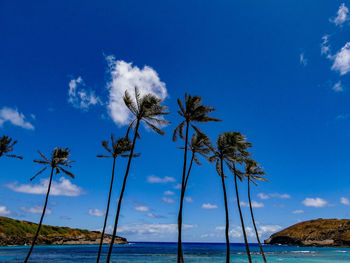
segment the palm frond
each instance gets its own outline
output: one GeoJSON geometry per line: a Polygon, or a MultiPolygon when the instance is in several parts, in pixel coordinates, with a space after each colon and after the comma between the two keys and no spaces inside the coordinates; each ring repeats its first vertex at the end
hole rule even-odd
{"type": "Polygon", "coordinates": [[[23,158],[22,156],[18,156],[13,154],[8,154],[5,156],[12,158],[24,159],[23,158]]]}
{"type": "Polygon", "coordinates": [[[48,166],[45,167],[34,175],[34,176],[30,178],[30,181],[33,181],[38,175],[42,173],[46,170],[48,166]]]}
{"type": "Polygon", "coordinates": [[[73,179],[75,178],[74,174],[73,174],[70,172],[61,167],[58,168],[64,173],[69,176],[73,179]]]}

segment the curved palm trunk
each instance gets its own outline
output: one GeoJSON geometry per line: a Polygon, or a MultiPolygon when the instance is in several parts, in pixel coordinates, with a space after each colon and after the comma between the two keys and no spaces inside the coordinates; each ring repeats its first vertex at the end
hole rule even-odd
{"type": "Polygon", "coordinates": [[[188,179],[190,174],[194,158],[194,153],[192,153],[192,155],[188,171],[187,173],[185,182],[184,187],[184,195],[185,197],[185,193],[187,186],[188,179]]]}
{"type": "Polygon", "coordinates": [[[264,262],[267,263],[267,262],[260,240],[257,228],[255,222],[253,211],[251,203],[250,188],[250,180],[248,176],[248,195],[250,210],[252,220],[256,235],[256,236],[260,249],[264,262]]]}
{"type": "Polygon", "coordinates": [[[245,245],[248,258],[250,263],[252,263],[250,252],[248,244],[247,237],[245,229],[244,222],[241,210],[240,203],[239,195],[238,191],[237,182],[237,177],[235,173],[234,177],[235,185],[236,196],[237,204],[240,216],[241,223],[242,229],[242,230],[244,237],[245,245]]]}
{"type": "Polygon", "coordinates": [[[53,166],[51,170],[51,174],[50,176],[48,188],[47,192],[44,206],[41,217],[38,227],[37,231],[34,238],[30,249],[24,261],[24,263],[25,263],[28,261],[34,247],[36,241],[38,237],[41,227],[42,223],[45,213],[48,201],[48,199],[50,191],[53,175],[54,168],[53,166]]]}
{"type": "Polygon", "coordinates": [[[122,189],[120,195],[118,202],[117,212],[116,214],[114,226],[111,243],[110,243],[107,259],[107,261],[105,262],[109,263],[114,243],[117,230],[118,223],[121,205],[123,197],[124,191],[125,191],[126,183],[130,167],[131,162],[133,155],[134,150],[137,137],[138,130],[140,122],[140,120],[138,119],[136,124],[134,137],[133,140],[132,147],[130,153],[126,170],[123,181],[122,189]]]}
{"type": "Polygon", "coordinates": [[[187,120],[186,125],[185,145],[184,154],[184,158],[183,171],[181,188],[180,205],[178,216],[178,244],[177,259],[177,263],[181,263],[184,262],[183,256],[182,243],[182,219],[183,201],[185,189],[186,169],[187,159],[188,135],[189,127],[189,123],[187,120]]]}
{"type": "Polygon", "coordinates": [[[113,158],[113,163],[112,174],[111,179],[109,192],[107,206],[106,211],[103,228],[102,231],[100,242],[98,251],[97,262],[98,263],[100,259],[101,252],[104,236],[106,226],[109,210],[111,195],[113,186],[114,176],[115,167],[116,157],[113,158]]]}
{"type": "Polygon", "coordinates": [[[228,210],[227,197],[225,183],[223,169],[223,159],[221,158],[220,157],[221,174],[222,184],[224,196],[225,207],[226,223],[225,229],[226,247],[226,263],[229,263],[230,261],[230,250],[229,231],[229,215],[228,210]]]}

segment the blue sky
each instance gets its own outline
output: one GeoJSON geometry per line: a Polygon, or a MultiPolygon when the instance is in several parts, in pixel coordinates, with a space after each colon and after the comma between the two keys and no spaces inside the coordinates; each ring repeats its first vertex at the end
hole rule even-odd
{"type": "MultiPolygon", "coordinates": [[[[96,154],[104,153],[100,143],[112,133],[123,136],[128,118],[118,95],[136,83],[142,85],[144,91],[152,91],[163,98],[171,113],[168,118],[173,123],[165,128],[166,136],[162,137],[142,128],[142,139],[137,142],[136,151],[143,154],[133,162],[122,209],[120,234],[134,241],[174,241],[176,237],[176,219],[179,191],[176,186],[180,181],[183,154],[171,140],[172,131],[180,121],[177,111],[176,98],[183,98],[185,92],[203,96],[203,103],[217,108],[213,115],[223,122],[200,125],[214,141],[219,134],[225,131],[241,131],[253,145],[254,156],[266,170],[270,183],[263,183],[253,190],[256,215],[263,238],[272,232],[300,221],[315,218],[349,218],[348,164],[350,143],[349,76],[350,69],[349,2],[335,1],[284,1],[249,1],[133,1],[61,1],[56,3],[43,1],[27,2],[2,1],[0,5],[0,134],[6,134],[19,140],[14,152],[25,157],[22,161],[4,158],[0,160],[0,215],[38,222],[40,209],[43,204],[45,184],[49,174],[44,174],[33,182],[28,179],[41,168],[31,160],[38,158],[37,149],[48,155],[55,146],[70,147],[75,164],[71,171],[77,176],[74,180],[57,176],[44,223],[97,230],[102,226],[111,169],[111,160],[96,159],[96,154]]],[[[204,162],[202,166],[195,166],[191,175],[184,211],[184,241],[223,241],[224,210],[221,184],[213,166],[204,162]]],[[[233,189],[233,181],[231,177],[226,180],[230,198],[231,242],[242,242],[233,189]]],[[[118,160],[116,181],[111,214],[113,217],[126,160],[118,160]]],[[[240,184],[241,201],[246,202],[246,184],[240,184]]],[[[250,227],[248,209],[243,207],[244,215],[250,227]]]]}

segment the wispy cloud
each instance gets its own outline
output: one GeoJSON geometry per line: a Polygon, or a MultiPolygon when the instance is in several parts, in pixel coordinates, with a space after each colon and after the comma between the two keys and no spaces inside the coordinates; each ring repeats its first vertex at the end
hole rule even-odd
{"type": "Polygon", "coordinates": [[[11,211],[6,208],[8,207],[4,206],[0,206],[0,216],[7,216],[11,214],[11,211]]]}
{"type": "Polygon", "coordinates": [[[147,182],[150,183],[165,183],[174,182],[176,181],[175,178],[166,176],[164,177],[160,177],[152,175],[151,175],[147,177],[147,182]]]}
{"type": "Polygon", "coordinates": [[[175,193],[169,190],[168,190],[164,192],[164,195],[174,195],[175,193]]]}
{"type": "Polygon", "coordinates": [[[107,56],[106,59],[108,63],[110,78],[109,82],[106,84],[109,92],[108,110],[110,116],[115,123],[119,125],[125,125],[129,124],[131,116],[130,112],[126,107],[123,101],[123,97],[126,90],[133,94],[134,92],[134,88],[137,87],[141,95],[148,93],[152,93],[162,99],[167,98],[167,91],[165,83],[161,81],[156,71],[152,68],[148,66],[145,66],[141,69],[136,66],[121,60],[116,60],[114,56],[107,56]]]}
{"type": "Polygon", "coordinates": [[[136,211],[145,212],[149,211],[150,210],[148,206],[140,205],[136,205],[134,208],[136,211]]]}
{"type": "Polygon", "coordinates": [[[349,10],[345,5],[343,2],[339,7],[338,11],[337,12],[337,16],[335,18],[331,18],[330,21],[331,22],[338,26],[342,26],[345,22],[349,21],[349,15],[348,17],[349,11],[349,10]]]}
{"type": "Polygon", "coordinates": [[[328,201],[325,200],[321,198],[317,197],[318,198],[307,198],[302,201],[302,204],[305,206],[310,207],[314,207],[319,208],[324,207],[328,205],[328,201]]]}
{"type": "MultiPolygon", "coordinates": [[[[71,183],[71,181],[63,177],[59,178],[59,182],[53,181],[51,186],[50,195],[57,196],[78,196],[84,193],[83,189],[74,184],[71,183]]],[[[8,184],[5,186],[12,190],[16,192],[31,194],[46,194],[47,192],[48,185],[49,181],[49,179],[42,179],[39,184],[18,184],[17,182],[8,184]]]]}
{"type": "Polygon", "coordinates": [[[216,209],[219,207],[217,205],[209,203],[204,203],[203,205],[202,203],[202,208],[207,210],[211,210],[216,209]]]}
{"type": "Polygon", "coordinates": [[[350,205],[350,202],[348,198],[343,197],[342,196],[340,200],[341,204],[346,205],[350,205]]]}
{"type": "MultiPolygon", "coordinates": [[[[177,224],[148,224],[138,223],[134,223],[132,224],[121,226],[118,230],[118,232],[122,233],[124,235],[140,235],[138,236],[149,235],[158,236],[164,234],[172,234],[177,233],[177,224]]],[[[197,227],[195,225],[187,224],[183,224],[183,228],[185,229],[189,229],[197,227]]]]}
{"type": "Polygon", "coordinates": [[[340,121],[341,120],[345,120],[349,118],[349,114],[339,114],[341,115],[337,115],[335,119],[340,121]]]}
{"type": "MultiPolygon", "coordinates": [[[[21,211],[26,212],[24,213],[37,214],[41,214],[43,210],[43,206],[40,206],[39,205],[32,207],[28,208],[24,207],[20,207],[21,211]]],[[[46,208],[45,214],[51,214],[52,212],[52,210],[48,208],[46,208]]]]}
{"type": "Polygon", "coordinates": [[[9,122],[14,125],[17,126],[21,127],[25,129],[34,130],[34,127],[30,122],[26,121],[26,118],[23,113],[21,113],[15,108],[3,107],[0,111],[0,127],[2,127],[5,122],[9,122]]]}
{"type": "Polygon", "coordinates": [[[166,197],[164,197],[162,198],[163,202],[170,204],[175,202],[174,199],[166,197]]]}
{"type": "Polygon", "coordinates": [[[294,214],[300,214],[304,213],[304,210],[303,210],[299,209],[301,210],[295,210],[291,212],[294,214]]]}
{"type": "Polygon", "coordinates": [[[96,216],[100,217],[105,215],[105,211],[100,210],[96,208],[94,209],[90,209],[88,210],[88,214],[92,216],[96,216]]]}
{"type": "MultiPolygon", "coordinates": [[[[259,236],[267,236],[278,231],[282,229],[282,227],[278,225],[259,225],[258,228],[259,236]]],[[[233,238],[239,238],[243,236],[241,226],[233,226],[229,232],[229,236],[233,238]]],[[[252,227],[247,226],[246,229],[247,236],[251,237],[255,237],[255,232],[252,227]]],[[[224,231],[226,227],[222,226],[218,226],[214,229],[217,231],[224,231]]]]}
{"type": "MultiPolygon", "coordinates": [[[[261,203],[255,201],[252,201],[251,203],[253,208],[261,208],[265,206],[263,205],[265,204],[261,203]]],[[[241,201],[240,204],[241,206],[245,207],[249,207],[249,203],[241,201]]]]}
{"type": "Polygon", "coordinates": [[[78,108],[84,110],[88,110],[91,105],[93,105],[102,104],[102,103],[99,97],[95,95],[96,94],[92,91],[88,91],[82,87],[86,86],[85,85],[82,78],[79,75],[79,77],[75,79],[71,79],[69,83],[68,98],[68,102],[71,104],[76,108],[78,108]]]}
{"type": "Polygon", "coordinates": [[[306,66],[308,63],[308,59],[305,58],[305,54],[303,53],[301,53],[299,57],[300,64],[304,66],[306,66]]]}
{"type": "Polygon", "coordinates": [[[267,194],[263,193],[259,193],[258,196],[260,199],[265,200],[272,198],[286,199],[290,199],[292,197],[288,194],[284,193],[285,194],[275,193],[271,193],[267,194]]]}
{"type": "Polygon", "coordinates": [[[192,198],[190,197],[185,197],[185,201],[189,203],[190,203],[194,202],[192,198]]]}

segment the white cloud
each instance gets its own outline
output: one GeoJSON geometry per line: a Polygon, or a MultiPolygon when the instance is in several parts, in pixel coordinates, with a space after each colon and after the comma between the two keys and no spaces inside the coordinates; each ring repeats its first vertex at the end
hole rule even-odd
{"type": "Polygon", "coordinates": [[[185,197],[185,201],[189,203],[190,203],[194,202],[192,198],[190,197],[185,197]]]}
{"type": "Polygon", "coordinates": [[[292,197],[288,194],[273,193],[267,194],[263,193],[259,193],[258,196],[260,199],[265,200],[272,198],[287,199],[291,198],[292,197]]]}
{"type": "Polygon", "coordinates": [[[108,108],[109,114],[114,122],[119,125],[125,125],[129,124],[131,116],[123,101],[123,97],[126,90],[133,94],[136,86],[138,88],[141,95],[150,93],[154,94],[161,99],[167,98],[167,92],[165,83],[160,80],[156,71],[149,66],[145,66],[141,69],[136,66],[121,60],[116,60],[114,56],[108,56],[106,59],[108,63],[110,76],[110,80],[107,84],[107,88],[109,92],[109,97],[108,108]]]}
{"type": "Polygon", "coordinates": [[[11,211],[8,210],[6,206],[0,206],[0,216],[6,216],[11,214],[11,211]]]}
{"type": "Polygon", "coordinates": [[[301,53],[299,57],[300,63],[301,65],[306,66],[308,62],[308,59],[306,59],[304,53],[301,53]]]}
{"type": "MultiPolygon", "coordinates": [[[[263,205],[265,204],[261,203],[255,201],[252,201],[251,204],[253,208],[261,208],[265,206],[263,205]]],[[[242,201],[241,200],[240,205],[244,207],[249,207],[249,203],[248,203],[242,201]]]]}
{"type": "Polygon", "coordinates": [[[169,190],[168,190],[164,192],[164,195],[174,195],[174,192],[173,192],[169,190]]]}
{"type": "Polygon", "coordinates": [[[325,200],[321,198],[316,197],[318,198],[307,198],[304,200],[302,202],[303,205],[309,207],[316,207],[318,208],[323,207],[329,204],[328,203],[326,200],[325,200]]]}
{"type": "Polygon", "coordinates": [[[341,197],[340,202],[345,205],[350,205],[350,203],[349,199],[345,198],[346,197],[341,197]]]}
{"type": "Polygon", "coordinates": [[[295,210],[291,213],[296,214],[300,214],[304,213],[304,210],[295,210]]]}
{"type": "MultiPolygon", "coordinates": [[[[132,234],[141,235],[151,235],[172,234],[177,233],[177,224],[150,224],[136,223],[132,223],[134,224],[125,225],[118,228],[118,233],[120,233],[124,235],[134,235],[132,234]]],[[[186,224],[182,224],[184,229],[188,229],[196,227],[195,225],[186,224]]]]}
{"type": "MultiPolygon", "coordinates": [[[[59,182],[53,181],[51,186],[50,195],[57,196],[78,196],[84,193],[83,189],[71,183],[71,181],[63,177],[59,178],[59,182]]],[[[49,181],[49,179],[41,179],[39,184],[24,184],[18,185],[17,182],[8,184],[6,186],[10,189],[16,192],[31,194],[46,194],[47,192],[48,185],[49,181]]]]}
{"type": "Polygon", "coordinates": [[[343,86],[342,85],[341,81],[339,81],[333,85],[332,90],[336,92],[343,92],[344,90],[343,86]]]}
{"type": "Polygon", "coordinates": [[[179,183],[175,185],[174,188],[174,189],[178,190],[181,189],[181,183],[180,185],[179,183]]]}
{"type": "Polygon", "coordinates": [[[100,98],[95,95],[93,91],[87,91],[83,88],[84,84],[83,79],[79,76],[78,78],[70,80],[69,84],[68,97],[68,102],[74,106],[76,108],[78,108],[84,110],[88,110],[88,108],[92,105],[102,104],[100,98]]]}
{"type": "Polygon", "coordinates": [[[260,199],[265,200],[269,199],[271,197],[268,195],[263,193],[259,193],[258,196],[260,199]]]}
{"type": "Polygon", "coordinates": [[[25,120],[26,118],[23,113],[18,112],[18,111],[19,110],[6,107],[3,107],[0,111],[0,128],[5,122],[9,122],[14,125],[17,126],[21,127],[25,129],[34,130],[34,126],[29,122],[25,120]]]}
{"type": "MultiPolygon", "coordinates": [[[[23,212],[33,214],[42,214],[43,208],[43,206],[40,206],[38,205],[30,208],[22,207],[20,208],[23,212]]],[[[45,214],[50,214],[52,213],[51,209],[47,208],[46,209],[45,214]]]]}
{"type": "Polygon", "coordinates": [[[349,114],[341,114],[335,117],[337,118],[334,119],[339,120],[345,120],[349,118],[349,114]]]}
{"type": "Polygon", "coordinates": [[[342,3],[339,8],[337,12],[337,16],[333,19],[330,19],[331,22],[338,26],[342,26],[345,22],[349,20],[348,13],[349,13],[349,9],[346,7],[344,3],[342,3]]]}
{"type": "Polygon", "coordinates": [[[334,61],[332,66],[331,69],[335,71],[339,71],[340,75],[344,75],[348,73],[350,70],[350,42],[347,42],[341,49],[341,50],[336,53],[332,58],[334,61]]]}
{"type": "Polygon", "coordinates": [[[176,202],[171,198],[163,197],[162,199],[165,203],[169,203],[170,204],[176,202]]]}
{"type": "Polygon", "coordinates": [[[152,175],[147,177],[147,182],[152,183],[165,183],[174,182],[176,181],[175,178],[166,176],[162,178],[157,176],[152,175]]]}
{"type": "Polygon", "coordinates": [[[88,211],[89,215],[93,216],[97,216],[100,217],[105,215],[105,212],[101,210],[94,208],[96,209],[89,209],[88,211]]]}
{"type": "Polygon", "coordinates": [[[140,205],[135,206],[134,208],[136,211],[145,212],[149,211],[149,207],[140,205]]]}
{"type": "Polygon", "coordinates": [[[321,50],[321,54],[323,55],[327,55],[328,58],[331,58],[330,51],[329,39],[329,35],[325,35],[322,37],[321,50]]]}
{"type": "Polygon", "coordinates": [[[204,203],[203,205],[202,203],[202,208],[207,210],[211,210],[216,209],[219,207],[217,205],[208,203],[204,203]]]}
{"type": "MultiPolygon", "coordinates": [[[[258,229],[259,236],[267,236],[278,231],[282,229],[282,227],[278,225],[260,225],[259,224],[258,229]]],[[[232,226],[230,231],[229,232],[229,236],[233,238],[239,238],[243,236],[242,230],[241,226],[232,226]]],[[[251,237],[255,237],[256,236],[255,232],[253,228],[249,226],[247,226],[246,228],[245,226],[247,236],[251,237]]],[[[226,227],[222,226],[218,226],[214,229],[217,231],[224,231],[226,227]]]]}

